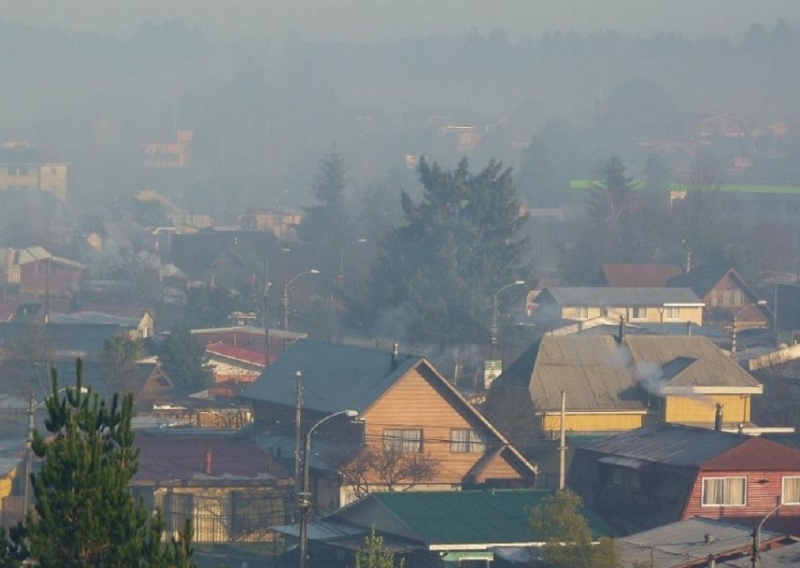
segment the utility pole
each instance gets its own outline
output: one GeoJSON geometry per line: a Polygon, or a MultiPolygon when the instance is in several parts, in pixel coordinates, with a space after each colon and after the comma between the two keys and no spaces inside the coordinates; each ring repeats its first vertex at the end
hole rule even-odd
{"type": "Polygon", "coordinates": [[[23,487],[23,501],[22,520],[24,521],[30,506],[31,481],[32,467],[32,441],[34,426],[34,398],[32,392],[29,397],[28,414],[28,431],[26,453],[25,475],[23,487]]]}
{"type": "Polygon", "coordinates": [[[561,403],[560,426],[560,444],[559,448],[560,456],[559,483],[559,489],[562,490],[565,488],[566,464],[566,436],[565,438],[566,426],[565,422],[566,416],[566,395],[564,389],[561,392],[561,403]]]}
{"type": "Polygon", "coordinates": [[[265,368],[269,366],[270,358],[269,325],[268,308],[268,294],[272,283],[269,280],[269,260],[265,258],[264,286],[263,297],[263,312],[262,316],[265,341],[265,368]]]}
{"type": "Polygon", "coordinates": [[[302,470],[301,466],[302,442],[302,408],[303,402],[302,397],[303,393],[302,382],[302,373],[298,370],[296,373],[296,402],[295,425],[295,466],[294,470],[295,494],[299,494],[301,489],[301,474],[302,470]]]}

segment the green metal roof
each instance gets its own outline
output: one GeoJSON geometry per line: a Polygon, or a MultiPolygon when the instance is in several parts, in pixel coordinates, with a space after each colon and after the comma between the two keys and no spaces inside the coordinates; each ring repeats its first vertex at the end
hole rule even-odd
{"type": "MultiPolygon", "coordinates": [[[[529,523],[530,509],[539,505],[553,491],[533,489],[526,490],[436,491],[374,493],[329,517],[338,520],[355,522],[370,518],[378,531],[399,524],[408,529],[411,536],[429,546],[436,545],[492,544],[542,542],[544,537],[534,534],[529,523]]],[[[594,515],[584,511],[595,536],[610,534],[610,528],[594,515]]]]}

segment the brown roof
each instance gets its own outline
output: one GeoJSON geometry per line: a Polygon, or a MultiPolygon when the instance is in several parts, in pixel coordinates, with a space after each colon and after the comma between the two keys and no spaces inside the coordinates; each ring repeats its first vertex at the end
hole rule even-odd
{"type": "Polygon", "coordinates": [[[768,471],[785,471],[800,472],[800,450],[786,445],[759,437],[753,437],[702,464],[702,469],[707,471],[712,470],[749,470],[754,469],[768,471]]]}
{"type": "Polygon", "coordinates": [[[140,467],[133,479],[134,484],[146,484],[152,482],[204,480],[222,478],[247,480],[288,478],[289,474],[273,460],[271,454],[261,449],[252,440],[233,438],[229,436],[190,436],[174,435],[152,436],[143,435],[137,436],[136,445],[140,451],[140,467]],[[207,475],[205,469],[207,452],[211,453],[211,474],[207,475]]]}
{"type": "Polygon", "coordinates": [[[670,264],[603,264],[601,268],[601,276],[602,284],[609,287],[667,287],[668,280],[683,273],[681,266],[670,264]]]}

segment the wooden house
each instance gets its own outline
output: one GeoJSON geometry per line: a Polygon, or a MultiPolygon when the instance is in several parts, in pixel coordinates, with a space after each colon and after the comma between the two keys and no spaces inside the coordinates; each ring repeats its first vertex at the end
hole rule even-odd
{"type": "Polygon", "coordinates": [[[670,279],[668,286],[690,287],[704,303],[704,319],[712,325],[729,325],[735,316],[739,329],[758,328],[768,328],[774,320],[774,314],[768,305],[758,305],[759,298],[755,292],[735,270],[729,267],[717,265],[701,265],[688,272],[670,279]]]}
{"type": "Polygon", "coordinates": [[[630,526],[647,528],[694,517],[721,519],[754,526],[766,518],[765,527],[796,533],[800,528],[800,450],[767,439],[709,429],[661,423],[654,424],[578,447],[569,470],[568,485],[583,497],[588,506],[601,514],[630,526]]]}
{"type": "MultiPolygon", "coordinates": [[[[213,366],[213,381],[220,383],[228,382],[237,383],[249,383],[258,378],[266,366],[266,358],[263,352],[263,345],[261,351],[248,349],[244,347],[233,346],[220,342],[205,345],[209,364],[213,366]]],[[[276,359],[271,356],[272,362],[276,359]]]]}
{"type": "Polygon", "coordinates": [[[763,386],[704,336],[613,335],[590,335],[544,336],[508,367],[495,382],[492,389],[523,388],[529,395],[535,411],[531,426],[554,438],[561,429],[561,391],[566,395],[565,428],[568,433],[618,432],[638,428],[656,420],[710,427],[715,424],[717,404],[722,404],[724,409],[724,427],[731,429],[750,421],[751,396],[763,393],[763,386]]]}
{"type": "Polygon", "coordinates": [[[64,258],[53,255],[42,247],[30,247],[21,249],[11,248],[5,249],[3,261],[3,274],[6,283],[17,287],[19,294],[25,297],[33,297],[44,298],[44,296],[70,298],[79,291],[81,282],[86,266],[80,263],[64,258]]]}
{"type": "Polygon", "coordinates": [[[424,357],[399,355],[365,348],[302,339],[295,343],[253,383],[246,387],[242,396],[253,403],[257,428],[279,434],[294,435],[299,392],[302,399],[302,431],[306,431],[323,418],[347,410],[357,411],[357,423],[353,424],[342,416],[327,423],[321,430],[329,434],[327,442],[314,440],[315,454],[329,460],[309,459],[315,469],[338,469],[327,491],[319,484],[310,492],[330,508],[346,503],[365,493],[390,489],[454,490],[469,487],[528,487],[534,485],[536,470],[424,357]]]}
{"type": "Polygon", "coordinates": [[[600,317],[616,319],[623,318],[628,322],[675,323],[689,323],[703,325],[703,303],[690,288],[647,287],[616,288],[612,287],[550,287],[545,289],[534,299],[538,305],[536,316],[537,321],[544,323],[566,320],[587,320],[600,317]]]}
{"type": "Polygon", "coordinates": [[[169,536],[181,530],[187,517],[192,519],[194,531],[193,542],[200,543],[271,542],[275,535],[268,527],[284,523],[286,517],[285,498],[292,484],[291,474],[274,461],[270,453],[261,449],[251,440],[232,436],[210,435],[170,435],[160,431],[155,435],[138,434],[135,444],[139,451],[140,466],[130,485],[135,494],[143,498],[148,507],[161,509],[169,536]]]}

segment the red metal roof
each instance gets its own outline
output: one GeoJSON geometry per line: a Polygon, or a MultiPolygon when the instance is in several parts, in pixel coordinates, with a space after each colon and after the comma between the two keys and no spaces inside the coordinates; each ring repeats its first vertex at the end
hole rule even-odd
{"type": "Polygon", "coordinates": [[[759,437],[753,437],[705,462],[700,467],[705,471],[715,470],[764,471],[789,471],[800,472],[800,450],[793,447],[759,437]]]}
{"type": "Polygon", "coordinates": [[[602,264],[601,271],[607,287],[666,287],[670,279],[683,273],[681,266],[670,264],[602,264]]]}
{"type": "Polygon", "coordinates": [[[219,478],[224,476],[245,479],[276,478],[281,480],[290,476],[285,469],[274,461],[270,453],[264,451],[251,440],[235,439],[229,436],[188,436],[178,435],[144,436],[139,435],[136,440],[136,445],[140,451],[140,467],[133,479],[134,484],[139,484],[156,481],[187,481],[200,479],[219,478]],[[206,453],[210,453],[210,475],[206,474],[206,453]]]}
{"type": "MultiPolygon", "coordinates": [[[[247,348],[232,346],[222,342],[207,344],[205,349],[210,353],[256,365],[264,366],[266,361],[265,354],[247,348]]],[[[274,362],[275,357],[270,357],[270,363],[274,362]]]]}

